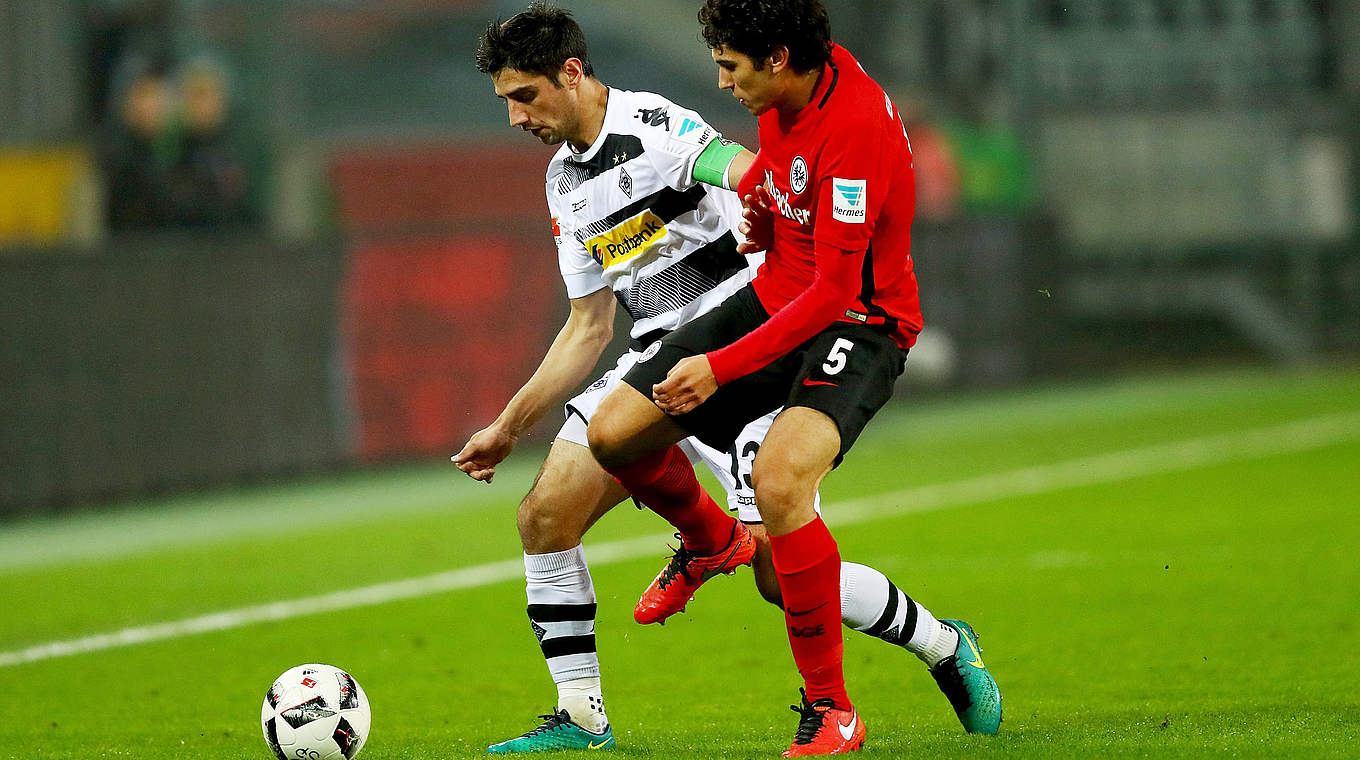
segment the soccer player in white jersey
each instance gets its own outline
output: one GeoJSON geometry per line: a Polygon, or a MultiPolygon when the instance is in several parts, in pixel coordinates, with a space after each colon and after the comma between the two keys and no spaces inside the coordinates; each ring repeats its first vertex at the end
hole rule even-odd
{"type": "MultiPolygon", "coordinates": [[[[539,727],[488,748],[494,754],[612,746],[615,740],[604,710],[594,632],[596,598],[580,540],[589,526],[629,495],[593,458],[587,446],[586,427],[599,402],[664,334],[706,312],[750,281],[761,259],[737,253],[741,206],[733,191],[754,155],[722,137],[697,114],[654,94],[611,89],[594,77],[583,33],[568,12],[536,1],[523,13],[489,26],[481,40],[476,63],[508,106],[509,123],[560,149],[548,167],[545,187],[563,277],[571,307],[568,319],[532,376],[490,426],[474,434],[452,461],[473,479],[489,482],[524,432],[584,381],[610,341],[617,303],[633,317],[632,345],[611,370],[566,404],[566,420],[517,514],[525,564],[528,616],[558,691],[557,706],[539,727]]],[[[664,466],[689,469],[692,461],[703,461],[723,485],[733,518],[701,490],[675,502],[645,504],[677,528],[682,544],[634,609],[639,623],[659,622],[684,603],[708,577],[751,562],[762,597],[779,606],[779,589],[749,478],[750,466],[773,417],[772,413],[749,424],[729,451],[718,451],[692,439],[683,444],[684,455],[664,466]]],[[[842,619],[846,625],[901,647],[916,629],[915,605],[880,572],[848,561],[841,567],[842,619]]]]}

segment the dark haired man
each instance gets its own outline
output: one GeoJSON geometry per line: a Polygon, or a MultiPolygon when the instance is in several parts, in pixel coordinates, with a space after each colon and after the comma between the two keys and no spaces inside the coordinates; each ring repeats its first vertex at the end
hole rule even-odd
{"type": "MultiPolygon", "coordinates": [[[[752,465],[757,506],[770,538],[791,649],[805,684],[798,731],[785,756],[835,754],[860,748],[867,731],[845,692],[839,631],[841,566],[838,547],[813,506],[821,479],[840,462],[872,415],[886,402],[922,323],[909,243],[915,190],[910,146],[895,105],[846,50],[831,42],[827,13],[817,0],[707,0],[698,16],[719,71],[719,84],[759,118],[760,152],[738,187],[747,205],[743,250],[767,250],[767,256],[754,282],[715,309],[667,335],[655,355],[635,365],[600,406],[589,427],[589,443],[598,460],[644,503],[689,484],[653,476],[661,452],[686,435],[722,449],[746,420],[783,406],[752,465]]],[[[959,620],[936,621],[926,609],[903,596],[911,626],[903,634],[907,648],[924,660],[969,732],[996,733],[1000,720],[1000,693],[983,663],[972,628],[959,620]]]]}
{"type": "MultiPolygon", "coordinates": [[[[489,427],[475,434],[452,460],[471,477],[489,482],[523,431],[580,384],[600,356],[610,337],[616,301],[632,316],[634,344],[613,369],[567,403],[567,419],[518,515],[527,578],[528,614],[558,691],[558,708],[535,730],[489,748],[494,753],[601,747],[614,743],[604,710],[594,635],[595,595],[580,541],[589,526],[628,495],[595,461],[586,446],[586,425],[600,401],[632,365],[655,350],[659,336],[709,310],[749,282],[763,256],[742,257],[732,231],[741,221],[740,202],[731,190],[754,156],[723,138],[697,114],[654,94],[608,88],[592,75],[584,35],[566,11],[535,2],[526,12],[490,26],[483,35],[476,62],[507,106],[510,123],[559,148],[547,171],[546,193],[571,310],[567,322],[534,374],[489,427]]],[[[691,440],[666,467],[690,485],[679,492],[641,501],[675,525],[683,542],[634,611],[639,623],[659,622],[683,606],[708,576],[750,562],[754,551],[757,584],[766,600],[779,604],[779,592],[750,482],[749,465],[775,415],[771,412],[745,425],[730,447],[717,450],[691,440]],[[703,460],[725,488],[734,521],[695,482],[690,459],[703,460]]],[[[898,645],[909,609],[897,603],[900,593],[881,572],[847,562],[841,572],[846,624],[898,645]]]]}

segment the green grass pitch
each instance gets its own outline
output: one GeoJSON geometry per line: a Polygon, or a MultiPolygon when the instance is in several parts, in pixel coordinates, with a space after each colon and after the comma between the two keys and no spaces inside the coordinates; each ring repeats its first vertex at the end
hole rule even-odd
{"type": "MultiPolygon", "coordinates": [[[[940,617],[961,617],[974,625],[1005,698],[1005,720],[999,737],[967,737],[919,662],[901,651],[846,630],[849,689],[870,729],[864,757],[1356,757],[1360,729],[1360,422],[1360,369],[1294,371],[1223,371],[900,403],[875,420],[848,460],[824,485],[825,513],[845,559],[873,564],[940,617]]],[[[450,464],[116,506],[109,510],[0,524],[0,758],[265,759],[256,716],[274,676],[303,661],[327,662],[351,670],[370,696],[374,720],[366,760],[480,757],[486,745],[530,729],[555,696],[526,619],[513,512],[542,454],[527,448],[487,487],[468,482],[450,464]],[[337,595],[324,610],[296,614],[259,606],[410,579],[411,585],[379,585],[373,597],[337,595]],[[198,619],[202,632],[148,626],[198,619]]],[[[597,632],[608,709],[619,743],[613,755],[634,758],[775,758],[793,737],[797,679],[777,611],[759,600],[747,571],[711,582],[685,613],[664,627],[639,627],[630,620],[636,596],[664,561],[666,526],[653,515],[622,506],[586,537],[600,604],[597,632]]]]}

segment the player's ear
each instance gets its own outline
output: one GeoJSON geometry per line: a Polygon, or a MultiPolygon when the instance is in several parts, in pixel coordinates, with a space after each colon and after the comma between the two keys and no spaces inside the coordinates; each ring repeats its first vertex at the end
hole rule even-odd
{"type": "Polygon", "coordinates": [[[780,45],[774,48],[766,59],[766,62],[773,73],[778,73],[789,66],[790,53],[788,47],[780,45]]]}
{"type": "Polygon", "coordinates": [[[569,89],[574,89],[579,86],[585,77],[584,65],[579,58],[569,58],[563,63],[561,71],[561,78],[563,86],[569,89]]]}

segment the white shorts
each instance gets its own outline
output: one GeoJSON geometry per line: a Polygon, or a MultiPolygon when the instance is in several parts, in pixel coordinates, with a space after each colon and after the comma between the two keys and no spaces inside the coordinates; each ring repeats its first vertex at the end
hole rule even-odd
{"type": "MultiPolygon", "coordinates": [[[[719,481],[726,492],[728,509],[737,513],[738,519],[748,523],[761,523],[762,519],[756,507],[754,491],[751,484],[751,469],[757,452],[774,419],[782,408],[749,423],[743,430],[730,451],[721,452],[693,438],[687,438],[678,444],[694,465],[702,461],[719,481]]],[[[587,427],[600,402],[638,360],[640,352],[630,350],[621,355],[615,367],[596,380],[581,393],[566,403],[565,408],[567,419],[556,437],[587,447],[587,427]]],[[[819,512],[820,498],[818,494],[816,506],[819,512]]]]}

